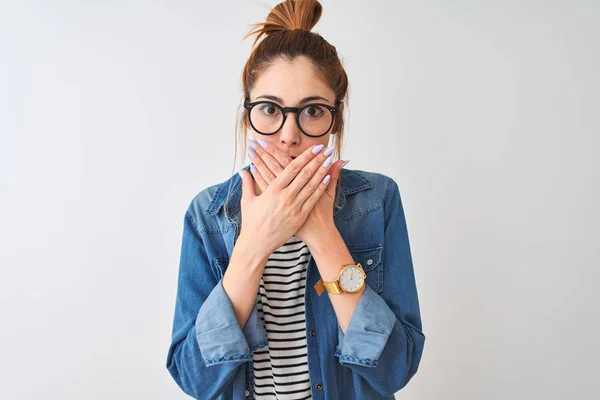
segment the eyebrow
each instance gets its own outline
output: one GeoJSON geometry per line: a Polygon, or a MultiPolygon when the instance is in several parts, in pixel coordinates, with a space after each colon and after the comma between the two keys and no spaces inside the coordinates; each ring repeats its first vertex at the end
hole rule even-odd
{"type": "MultiPolygon", "coordinates": [[[[310,96],[300,100],[301,101],[297,104],[300,105],[310,102],[314,100],[323,100],[327,102],[329,102],[329,100],[323,97],[319,96],[310,96]]],[[[270,95],[262,95],[255,98],[258,99],[263,98],[275,101],[280,103],[283,104],[283,100],[280,98],[276,96],[270,95]]]]}

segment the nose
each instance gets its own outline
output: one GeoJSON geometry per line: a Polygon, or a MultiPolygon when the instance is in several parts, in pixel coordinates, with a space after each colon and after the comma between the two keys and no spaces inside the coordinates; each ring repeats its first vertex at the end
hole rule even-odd
{"type": "Polygon", "coordinates": [[[296,116],[294,112],[289,112],[285,121],[283,125],[280,130],[280,143],[289,145],[294,144],[299,144],[300,139],[302,135],[302,132],[299,127],[296,120],[296,116]]]}

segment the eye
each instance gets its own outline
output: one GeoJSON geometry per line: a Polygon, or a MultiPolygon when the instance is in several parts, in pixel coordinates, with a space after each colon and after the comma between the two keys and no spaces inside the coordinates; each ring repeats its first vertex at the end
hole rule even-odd
{"type": "Polygon", "coordinates": [[[277,106],[272,103],[264,103],[259,106],[259,110],[264,114],[267,116],[273,116],[278,115],[280,110],[277,106]]]}
{"type": "Polygon", "coordinates": [[[310,118],[319,118],[325,113],[325,109],[321,106],[317,105],[309,105],[303,110],[302,114],[310,118]]]}

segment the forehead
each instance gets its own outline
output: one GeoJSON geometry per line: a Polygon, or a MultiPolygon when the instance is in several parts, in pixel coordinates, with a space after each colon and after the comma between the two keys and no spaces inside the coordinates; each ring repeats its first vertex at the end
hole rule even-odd
{"type": "Polygon", "coordinates": [[[303,98],[311,96],[321,96],[333,103],[334,99],[334,91],[324,82],[311,61],[305,57],[297,57],[292,61],[280,59],[270,66],[259,75],[250,94],[251,99],[255,99],[258,96],[267,94],[279,97],[289,106],[303,98]]]}

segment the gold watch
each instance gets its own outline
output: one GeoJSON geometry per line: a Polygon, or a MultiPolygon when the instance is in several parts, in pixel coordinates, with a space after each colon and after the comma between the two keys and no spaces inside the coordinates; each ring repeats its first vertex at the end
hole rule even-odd
{"type": "Polygon", "coordinates": [[[344,265],[336,280],[331,282],[324,282],[321,278],[314,286],[314,287],[319,297],[325,289],[329,293],[335,294],[352,293],[358,292],[364,285],[364,279],[366,278],[366,274],[363,269],[360,263],[344,265]]]}

